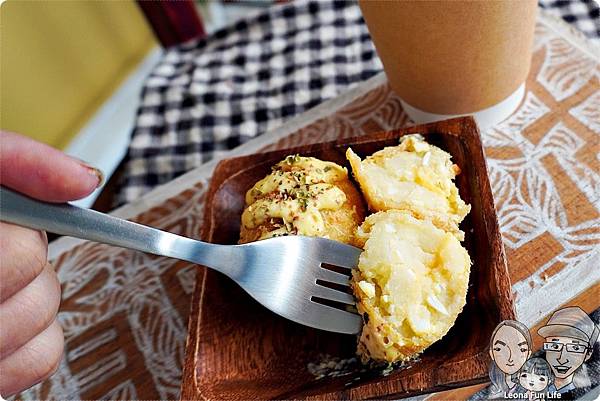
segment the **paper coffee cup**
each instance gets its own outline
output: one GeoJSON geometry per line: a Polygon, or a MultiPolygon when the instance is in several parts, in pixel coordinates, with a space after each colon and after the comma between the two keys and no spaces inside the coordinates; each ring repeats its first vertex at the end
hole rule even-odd
{"type": "Polygon", "coordinates": [[[361,0],[359,4],[392,89],[399,95],[406,112],[416,122],[429,122],[473,113],[482,127],[494,125],[509,116],[520,104],[525,92],[524,84],[529,70],[537,6],[536,0],[470,1],[395,1],[361,0]]]}

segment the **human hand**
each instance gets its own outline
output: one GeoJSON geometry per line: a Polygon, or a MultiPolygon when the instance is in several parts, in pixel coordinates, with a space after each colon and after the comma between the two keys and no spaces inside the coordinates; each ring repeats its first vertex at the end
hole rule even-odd
{"type": "MultiPolygon", "coordinates": [[[[45,379],[55,372],[61,360],[64,342],[62,329],[56,319],[60,298],[60,284],[54,269],[47,261],[47,238],[44,232],[32,230],[0,221],[0,394],[5,397],[27,388],[45,379]]],[[[36,199],[52,202],[63,202],[85,197],[100,185],[102,179],[99,171],[67,156],[58,150],[13,133],[0,132],[0,184],[36,199]]]]}

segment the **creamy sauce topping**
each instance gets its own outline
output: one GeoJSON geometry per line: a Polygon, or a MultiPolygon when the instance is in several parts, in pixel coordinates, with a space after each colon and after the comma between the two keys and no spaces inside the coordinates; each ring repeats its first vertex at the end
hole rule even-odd
{"type": "Polygon", "coordinates": [[[273,167],[273,172],[255,184],[246,194],[246,201],[247,207],[242,216],[242,224],[249,229],[255,228],[267,221],[271,221],[274,229],[262,235],[259,239],[291,234],[311,236],[322,236],[325,231],[325,225],[321,211],[338,209],[346,200],[346,194],[333,183],[346,179],[347,173],[346,169],[334,163],[319,160],[314,158],[295,155],[287,158],[273,167]]]}

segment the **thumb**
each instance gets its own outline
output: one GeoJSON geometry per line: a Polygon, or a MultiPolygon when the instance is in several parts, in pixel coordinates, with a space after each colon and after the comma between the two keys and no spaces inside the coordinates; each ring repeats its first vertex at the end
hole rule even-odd
{"type": "Polygon", "coordinates": [[[63,202],[83,198],[102,184],[102,175],[100,171],[72,158],[49,146],[10,132],[0,131],[0,184],[36,199],[52,202],[63,202]]]}

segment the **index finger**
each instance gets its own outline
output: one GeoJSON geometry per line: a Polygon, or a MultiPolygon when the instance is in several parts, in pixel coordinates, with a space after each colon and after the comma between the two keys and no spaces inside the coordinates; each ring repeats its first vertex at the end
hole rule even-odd
{"type": "Polygon", "coordinates": [[[98,170],[84,164],[47,145],[35,141],[29,138],[5,131],[0,131],[0,183],[5,186],[24,194],[37,199],[50,202],[64,202],[85,197],[100,185],[102,176],[98,170]]]}

